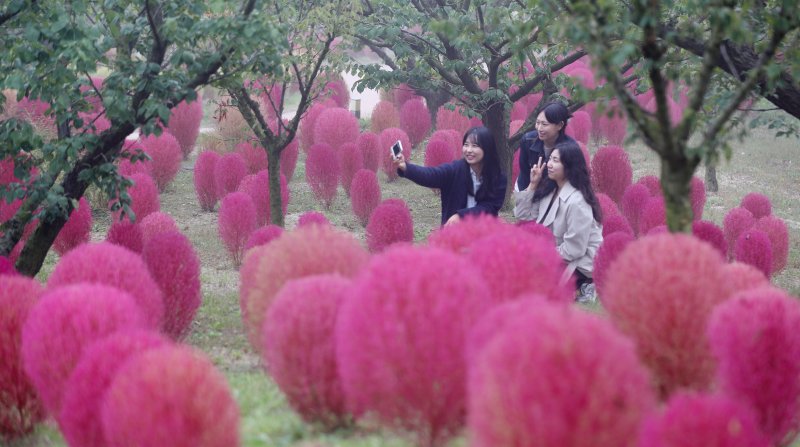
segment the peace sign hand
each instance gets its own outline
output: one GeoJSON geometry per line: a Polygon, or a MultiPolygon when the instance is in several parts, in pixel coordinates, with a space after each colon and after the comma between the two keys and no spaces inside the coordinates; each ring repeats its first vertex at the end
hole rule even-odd
{"type": "Polygon", "coordinates": [[[542,157],[539,157],[538,162],[532,166],[530,173],[530,183],[527,190],[535,190],[542,177],[546,165],[545,164],[542,157]]]}

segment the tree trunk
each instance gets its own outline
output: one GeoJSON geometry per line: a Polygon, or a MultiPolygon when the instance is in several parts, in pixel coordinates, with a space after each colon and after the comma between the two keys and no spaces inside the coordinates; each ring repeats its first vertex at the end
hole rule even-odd
{"type": "Polygon", "coordinates": [[[510,197],[513,190],[512,167],[515,149],[509,145],[508,138],[509,123],[508,122],[508,114],[505,110],[505,103],[500,102],[492,104],[483,114],[482,117],[484,124],[494,135],[500,166],[507,178],[507,184],[504,209],[508,206],[510,197]]]}
{"type": "Polygon", "coordinates": [[[693,217],[690,199],[690,189],[691,179],[694,173],[696,164],[685,157],[673,157],[672,159],[661,159],[661,173],[660,178],[665,202],[667,226],[670,232],[682,232],[687,233],[691,232],[693,217]]]}
{"type": "Polygon", "coordinates": [[[718,192],[719,187],[716,172],[716,166],[713,162],[706,165],[705,180],[705,188],[707,192],[718,192]]]}
{"type": "Polygon", "coordinates": [[[445,90],[419,90],[418,93],[425,98],[431,121],[431,126],[434,130],[436,126],[436,116],[439,108],[445,104],[452,98],[445,90]]]}
{"type": "Polygon", "coordinates": [[[269,202],[270,212],[270,219],[271,223],[283,228],[285,224],[282,209],[283,206],[282,201],[280,175],[280,154],[281,150],[273,147],[268,147],[267,152],[268,158],[269,190],[270,204],[269,202]]]}

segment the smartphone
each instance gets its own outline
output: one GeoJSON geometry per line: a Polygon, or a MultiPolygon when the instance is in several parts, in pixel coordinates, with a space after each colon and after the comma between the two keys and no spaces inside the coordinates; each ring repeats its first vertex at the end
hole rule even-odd
{"type": "Polygon", "coordinates": [[[399,157],[403,150],[402,145],[400,140],[397,140],[391,148],[391,154],[393,158],[393,159],[397,159],[399,157]]]}

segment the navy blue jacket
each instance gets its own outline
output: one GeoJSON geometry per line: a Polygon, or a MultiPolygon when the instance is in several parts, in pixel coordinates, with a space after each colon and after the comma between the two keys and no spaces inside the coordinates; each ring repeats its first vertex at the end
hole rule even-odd
{"type": "MultiPolygon", "coordinates": [[[[536,130],[525,133],[520,140],[520,151],[519,164],[520,170],[518,179],[516,180],[519,191],[525,190],[528,186],[530,182],[530,171],[534,164],[538,162],[540,156],[545,164],[548,158],[545,154],[544,145],[543,141],[538,138],[538,133],[536,130]]],[[[571,137],[562,133],[556,141],[556,144],[566,141],[575,142],[571,137]]]]}
{"type": "Polygon", "coordinates": [[[501,172],[486,196],[483,200],[477,201],[475,206],[471,208],[466,208],[467,204],[468,188],[471,184],[470,177],[470,167],[463,158],[452,162],[435,167],[427,167],[415,165],[407,162],[405,171],[398,169],[398,174],[420,185],[441,190],[442,216],[441,221],[443,225],[452,215],[457,214],[462,218],[467,215],[488,214],[497,215],[504,202],[506,187],[506,176],[501,172]]]}

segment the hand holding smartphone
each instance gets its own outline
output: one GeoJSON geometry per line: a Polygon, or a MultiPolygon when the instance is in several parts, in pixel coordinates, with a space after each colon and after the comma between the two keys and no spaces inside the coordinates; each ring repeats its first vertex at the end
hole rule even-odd
{"type": "Polygon", "coordinates": [[[403,151],[402,145],[400,140],[398,140],[391,146],[390,150],[393,160],[397,160],[402,153],[403,151]]]}

